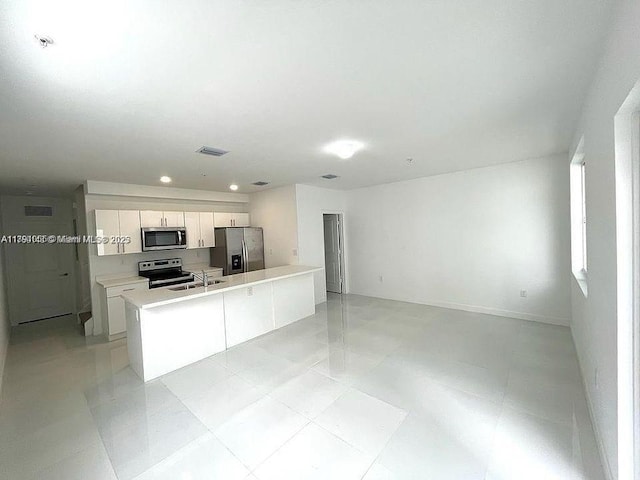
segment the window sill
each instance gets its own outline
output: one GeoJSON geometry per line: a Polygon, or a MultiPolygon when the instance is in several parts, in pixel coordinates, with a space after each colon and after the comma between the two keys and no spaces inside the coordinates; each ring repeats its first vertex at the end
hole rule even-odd
{"type": "Polygon", "coordinates": [[[573,274],[585,298],[589,297],[588,296],[587,277],[587,273],[584,269],[579,271],[574,271],[573,274]]]}

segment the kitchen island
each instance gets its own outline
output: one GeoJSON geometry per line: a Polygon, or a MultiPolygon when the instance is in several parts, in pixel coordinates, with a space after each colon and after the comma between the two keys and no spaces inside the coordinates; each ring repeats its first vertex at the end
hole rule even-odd
{"type": "Polygon", "coordinates": [[[125,302],[129,359],[132,368],[145,382],[200,360],[238,344],[311,315],[315,313],[315,305],[313,273],[323,268],[297,265],[289,265],[211,279],[209,286],[178,286],[145,290],[131,290],[121,295],[125,302]]]}

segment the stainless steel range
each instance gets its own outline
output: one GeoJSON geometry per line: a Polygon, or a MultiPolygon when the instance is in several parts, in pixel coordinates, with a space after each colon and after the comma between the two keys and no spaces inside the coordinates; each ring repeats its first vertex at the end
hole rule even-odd
{"type": "Polygon", "coordinates": [[[194,275],[190,272],[182,270],[182,260],[178,258],[149,261],[143,261],[138,263],[138,274],[149,279],[149,288],[156,288],[185,283],[194,282],[194,275]]]}

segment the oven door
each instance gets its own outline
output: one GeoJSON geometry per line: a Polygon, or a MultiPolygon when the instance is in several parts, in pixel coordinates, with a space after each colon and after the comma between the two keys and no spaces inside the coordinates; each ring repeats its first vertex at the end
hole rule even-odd
{"type": "Polygon", "coordinates": [[[159,227],[155,228],[142,228],[142,251],[149,251],[160,250],[179,249],[186,248],[186,229],[182,228],[164,227],[159,227]]]}

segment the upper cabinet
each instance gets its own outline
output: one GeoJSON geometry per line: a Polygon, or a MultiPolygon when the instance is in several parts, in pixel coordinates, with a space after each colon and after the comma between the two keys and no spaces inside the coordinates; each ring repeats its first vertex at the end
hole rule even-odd
{"type": "Polygon", "coordinates": [[[187,232],[187,248],[202,248],[215,246],[214,233],[214,214],[211,212],[185,212],[184,214],[185,224],[187,232]]]}
{"type": "Polygon", "coordinates": [[[131,253],[138,253],[142,251],[140,227],[141,229],[140,212],[132,210],[95,210],[96,230],[96,235],[102,237],[107,237],[109,241],[106,243],[97,243],[98,256],[131,253]],[[131,243],[120,243],[115,241],[110,237],[129,237],[131,243]]]}
{"type": "Polygon", "coordinates": [[[248,213],[220,213],[216,212],[214,215],[214,223],[215,227],[250,227],[250,218],[248,213]]]}
{"type": "Polygon", "coordinates": [[[250,217],[248,213],[181,212],[175,211],[95,210],[96,226],[96,235],[107,237],[125,236],[130,238],[130,243],[123,243],[111,242],[98,245],[98,256],[142,252],[141,234],[140,229],[147,227],[185,227],[187,232],[187,249],[215,247],[214,227],[250,227],[250,217]]]}
{"type": "Polygon", "coordinates": [[[185,221],[184,212],[170,211],[140,211],[140,219],[142,227],[185,227],[185,221]]]}

